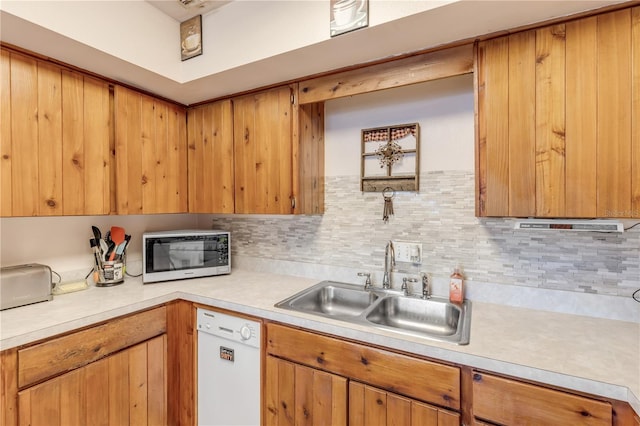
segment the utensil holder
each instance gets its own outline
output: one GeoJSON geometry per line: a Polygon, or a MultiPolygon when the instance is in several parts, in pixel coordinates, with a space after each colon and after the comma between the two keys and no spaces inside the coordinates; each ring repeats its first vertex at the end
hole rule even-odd
{"type": "Polygon", "coordinates": [[[124,257],[121,259],[101,262],[101,266],[96,266],[96,270],[98,273],[98,279],[95,284],[98,287],[104,287],[122,284],[124,281],[126,263],[124,257]]]}

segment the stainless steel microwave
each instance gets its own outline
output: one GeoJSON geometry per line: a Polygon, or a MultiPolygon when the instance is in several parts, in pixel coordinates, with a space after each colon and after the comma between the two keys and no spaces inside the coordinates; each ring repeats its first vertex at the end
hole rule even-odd
{"type": "Polygon", "coordinates": [[[143,283],[148,283],[227,274],[231,272],[230,232],[211,230],[180,230],[176,231],[148,232],[143,234],[143,283]]]}

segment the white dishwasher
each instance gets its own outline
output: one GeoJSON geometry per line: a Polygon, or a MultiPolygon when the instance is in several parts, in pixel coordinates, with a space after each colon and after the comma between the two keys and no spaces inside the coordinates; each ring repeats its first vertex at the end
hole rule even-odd
{"type": "Polygon", "coordinates": [[[198,424],[204,426],[214,425],[227,426],[235,425],[256,426],[260,425],[260,398],[261,364],[260,360],[261,326],[259,322],[198,308],[197,313],[198,347],[198,403],[198,424]]]}

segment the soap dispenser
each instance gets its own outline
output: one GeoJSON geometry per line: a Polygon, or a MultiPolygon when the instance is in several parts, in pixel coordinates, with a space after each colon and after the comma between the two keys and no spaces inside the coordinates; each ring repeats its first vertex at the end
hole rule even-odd
{"type": "Polygon", "coordinates": [[[463,289],[464,282],[464,278],[461,272],[461,269],[458,265],[454,270],[450,277],[449,298],[450,302],[459,304],[463,303],[464,299],[464,287],[463,289]]]}

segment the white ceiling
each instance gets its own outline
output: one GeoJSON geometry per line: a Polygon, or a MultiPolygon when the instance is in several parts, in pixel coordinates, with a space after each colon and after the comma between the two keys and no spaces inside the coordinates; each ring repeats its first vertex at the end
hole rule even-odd
{"type": "Polygon", "coordinates": [[[329,0],[256,0],[216,1],[205,6],[213,9],[183,12],[178,0],[155,0],[19,1],[1,0],[0,4],[1,40],[187,105],[332,70],[428,48],[602,7],[622,2],[617,0],[577,0],[557,1],[535,0],[504,1],[474,0],[369,0],[369,27],[333,38],[329,36],[329,0]],[[179,61],[178,22],[203,13],[203,31],[209,36],[202,55],[184,62],[179,61]],[[290,10],[291,16],[280,16],[280,10],[290,10]],[[430,6],[416,12],[416,4],[430,6]],[[145,38],[138,37],[141,27],[145,38]],[[304,16],[311,9],[313,17],[304,16]]]}

